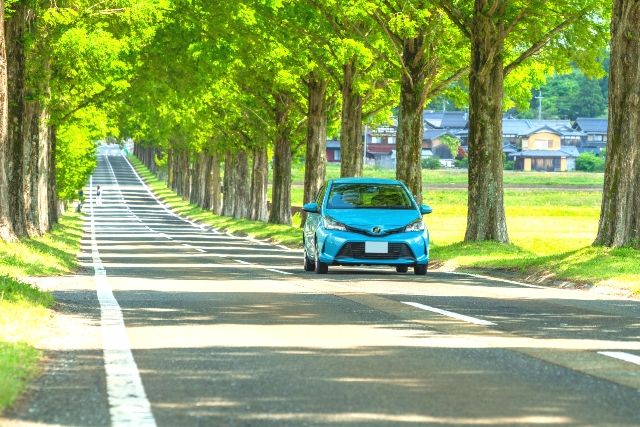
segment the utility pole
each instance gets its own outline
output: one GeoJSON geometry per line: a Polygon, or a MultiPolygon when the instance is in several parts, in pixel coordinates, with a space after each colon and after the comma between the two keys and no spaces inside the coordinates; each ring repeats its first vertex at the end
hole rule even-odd
{"type": "Polygon", "coordinates": [[[542,118],[542,101],[543,97],[541,91],[541,89],[539,89],[539,92],[538,96],[535,97],[536,100],[537,98],[539,102],[538,109],[538,120],[541,120],[542,118]]]}

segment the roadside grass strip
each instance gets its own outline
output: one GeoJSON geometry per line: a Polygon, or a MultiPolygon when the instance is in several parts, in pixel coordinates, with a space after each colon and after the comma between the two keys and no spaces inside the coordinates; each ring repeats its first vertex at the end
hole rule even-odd
{"type": "Polygon", "coordinates": [[[42,353],[34,347],[37,341],[43,337],[43,332],[50,314],[48,309],[53,305],[54,301],[51,294],[43,292],[28,284],[7,276],[0,276],[0,413],[15,401],[25,387],[28,381],[38,373],[37,365],[42,353]]]}
{"type": "Polygon", "coordinates": [[[26,239],[12,243],[0,242],[0,413],[14,402],[24,389],[29,380],[38,374],[38,363],[42,354],[37,348],[38,342],[45,337],[46,329],[54,302],[54,296],[18,279],[29,276],[50,276],[67,274],[78,266],[76,256],[79,251],[82,234],[82,215],[68,212],[48,235],[34,239],[26,239]]]}
{"type": "MultiPolygon", "coordinates": [[[[602,174],[582,173],[535,173],[505,172],[505,181],[516,185],[547,185],[551,187],[577,187],[571,191],[557,189],[505,190],[505,206],[511,245],[492,242],[463,242],[467,218],[467,191],[427,190],[423,195],[423,200],[434,208],[433,213],[424,217],[431,235],[431,263],[448,271],[506,275],[517,280],[545,284],[557,282],[573,282],[580,286],[593,285],[616,289],[621,292],[640,296],[640,251],[626,248],[616,249],[590,246],[596,236],[602,195],[601,191],[579,189],[584,185],[596,186],[602,182],[602,174]]],[[[191,205],[173,192],[135,157],[131,156],[130,161],[155,194],[178,213],[230,233],[268,240],[291,247],[301,248],[301,230],[297,227],[278,225],[219,216],[191,205]]],[[[435,183],[466,183],[466,171],[423,171],[423,179],[435,183]]],[[[299,207],[302,202],[302,188],[292,188],[292,204],[299,207]]],[[[368,167],[364,176],[390,177],[387,172],[368,167]]],[[[333,178],[337,170],[335,165],[327,165],[327,178],[333,178]]]]}

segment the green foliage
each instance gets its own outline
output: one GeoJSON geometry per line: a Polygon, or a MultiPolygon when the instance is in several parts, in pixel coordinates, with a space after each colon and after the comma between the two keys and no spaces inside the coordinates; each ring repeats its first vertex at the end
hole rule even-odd
{"type": "MultiPolygon", "coordinates": [[[[542,105],[543,118],[554,119],[574,120],[580,117],[602,117],[606,115],[608,102],[608,78],[594,79],[588,77],[582,72],[574,68],[570,74],[560,75],[554,75],[540,88],[543,96],[542,105]]],[[[534,90],[530,105],[531,109],[520,114],[524,118],[536,118],[538,113],[538,91],[534,90]]]]}
{"type": "Polygon", "coordinates": [[[447,146],[451,153],[454,158],[456,157],[461,146],[461,141],[457,138],[454,137],[450,135],[444,135],[439,138],[443,145],[447,146]]]}
{"type": "Polygon", "coordinates": [[[605,158],[594,154],[589,152],[582,152],[576,160],[576,170],[580,171],[591,172],[603,172],[605,167],[605,158]]]}
{"type": "Polygon", "coordinates": [[[442,165],[438,156],[431,156],[422,159],[421,164],[423,169],[438,169],[442,168],[442,165]]]}
{"type": "Polygon", "coordinates": [[[469,162],[468,161],[468,156],[466,156],[461,159],[456,159],[454,160],[454,164],[456,168],[468,169],[469,162]]]}
{"type": "Polygon", "coordinates": [[[72,120],[67,121],[59,127],[57,132],[56,175],[58,195],[61,200],[72,200],[76,198],[77,191],[85,185],[96,164],[95,154],[97,141],[118,131],[108,126],[109,120],[104,110],[89,107],[75,113],[72,120]]]}

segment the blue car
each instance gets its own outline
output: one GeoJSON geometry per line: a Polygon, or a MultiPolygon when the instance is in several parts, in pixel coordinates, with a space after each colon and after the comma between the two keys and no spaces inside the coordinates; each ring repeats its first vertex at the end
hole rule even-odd
{"type": "Polygon", "coordinates": [[[315,201],[304,205],[302,209],[308,213],[303,232],[304,256],[304,270],[323,274],[327,273],[330,265],[386,265],[395,266],[397,272],[404,273],[412,266],[416,275],[426,275],[429,259],[429,234],[421,215],[431,213],[432,209],[426,205],[418,205],[405,185],[401,181],[386,179],[356,178],[341,178],[328,181],[320,190],[315,201]]]}

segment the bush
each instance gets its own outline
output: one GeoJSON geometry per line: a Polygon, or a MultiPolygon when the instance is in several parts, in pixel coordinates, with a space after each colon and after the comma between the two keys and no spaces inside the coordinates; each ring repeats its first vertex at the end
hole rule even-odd
{"type": "Polygon", "coordinates": [[[442,168],[439,157],[435,156],[430,156],[432,157],[427,157],[422,159],[422,168],[425,169],[438,169],[442,168]]]}
{"type": "Polygon", "coordinates": [[[506,170],[514,170],[515,168],[515,162],[512,160],[505,160],[503,163],[503,169],[506,170]]]}
{"type": "Polygon", "coordinates": [[[582,152],[576,160],[576,170],[590,172],[603,172],[605,167],[605,161],[604,157],[600,157],[590,152],[582,152]]]}
{"type": "Polygon", "coordinates": [[[454,164],[456,168],[468,169],[468,157],[464,157],[461,159],[456,159],[454,163],[454,164]]]}

